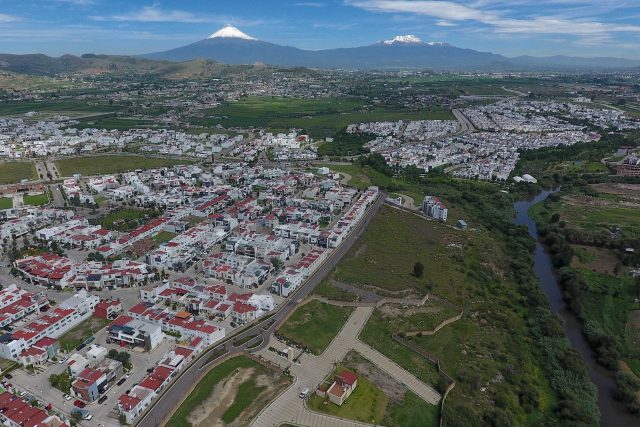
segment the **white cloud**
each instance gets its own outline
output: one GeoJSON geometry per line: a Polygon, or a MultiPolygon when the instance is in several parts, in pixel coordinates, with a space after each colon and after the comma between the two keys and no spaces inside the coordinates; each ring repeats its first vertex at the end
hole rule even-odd
{"type": "MultiPolygon", "coordinates": [[[[375,12],[398,13],[407,13],[431,17],[439,20],[440,26],[444,22],[473,22],[493,27],[495,32],[515,34],[561,34],[587,37],[589,41],[608,40],[610,34],[617,32],[640,32],[640,25],[616,24],[605,23],[592,20],[579,20],[548,16],[535,16],[530,19],[522,19],[511,18],[501,13],[479,9],[480,5],[492,3],[491,1],[478,2],[472,7],[450,1],[438,1],[376,0],[346,0],[346,4],[363,9],[375,12]]],[[[573,0],[557,0],[560,1],[569,2],[573,0]]]]}
{"type": "Polygon", "coordinates": [[[98,21],[121,21],[144,22],[169,22],[192,23],[204,23],[211,22],[210,18],[199,15],[189,12],[177,10],[166,10],[160,9],[154,6],[146,6],[141,9],[127,13],[109,16],[92,16],[91,18],[98,21]]]}
{"type": "Polygon", "coordinates": [[[5,23],[18,22],[22,21],[22,18],[12,15],[0,13],[0,23],[5,23]]]}

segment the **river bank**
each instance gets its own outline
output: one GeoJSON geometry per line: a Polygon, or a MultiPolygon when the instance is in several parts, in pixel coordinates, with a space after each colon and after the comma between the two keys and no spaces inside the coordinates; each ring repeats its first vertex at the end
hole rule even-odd
{"type": "Polygon", "coordinates": [[[539,282],[541,288],[548,298],[551,311],[561,318],[564,332],[574,349],[578,351],[589,368],[589,375],[598,392],[598,404],[601,414],[601,426],[637,426],[640,422],[638,418],[628,412],[623,404],[614,399],[613,395],[616,385],[614,372],[610,371],[598,364],[587,342],[582,333],[580,322],[567,308],[563,299],[561,290],[557,280],[551,259],[540,242],[536,223],[529,215],[528,211],[534,205],[543,201],[551,194],[558,190],[542,191],[536,198],[513,203],[516,214],[514,221],[515,225],[524,225],[528,230],[529,236],[536,241],[534,259],[534,272],[539,282]]]}

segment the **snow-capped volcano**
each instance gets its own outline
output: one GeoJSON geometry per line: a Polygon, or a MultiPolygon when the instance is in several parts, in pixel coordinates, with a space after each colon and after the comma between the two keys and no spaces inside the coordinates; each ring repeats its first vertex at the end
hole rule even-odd
{"type": "Polygon", "coordinates": [[[258,40],[244,33],[238,29],[230,25],[225,25],[225,26],[209,36],[208,39],[221,38],[234,38],[248,40],[258,40]]]}
{"type": "Polygon", "coordinates": [[[396,36],[392,39],[388,40],[384,40],[383,43],[388,45],[392,44],[399,43],[418,44],[423,42],[422,41],[421,39],[414,35],[399,35],[397,36],[396,36]]]}

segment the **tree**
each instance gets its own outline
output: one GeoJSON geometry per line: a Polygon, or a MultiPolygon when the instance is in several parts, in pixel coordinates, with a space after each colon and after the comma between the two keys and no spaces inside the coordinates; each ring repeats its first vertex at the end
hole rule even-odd
{"type": "Polygon", "coordinates": [[[424,265],[420,262],[416,262],[413,267],[413,273],[415,277],[422,277],[424,270],[424,265]]]}
{"type": "Polygon", "coordinates": [[[119,422],[121,425],[125,425],[127,424],[126,417],[124,414],[120,414],[118,418],[119,422]]]}
{"type": "Polygon", "coordinates": [[[118,354],[119,353],[118,350],[114,349],[110,349],[108,353],[108,358],[117,360],[118,354]]]}
{"type": "Polygon", "coordinates": [[[278,271],[282,268],[283,264],[281,260],[280,259],[276,257],[272,257],[270,260],[271,263],[275,270],[278,271]]]}

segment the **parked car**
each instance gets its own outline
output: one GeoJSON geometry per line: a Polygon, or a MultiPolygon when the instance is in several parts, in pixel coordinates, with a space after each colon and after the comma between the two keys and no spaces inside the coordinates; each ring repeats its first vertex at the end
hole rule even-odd
{"type": "Polygon", "coordinates": [[[98,399],[98,403],[100,404],[104,403],[107,400],[108,396],[106,395],[104,395],[98,399]]]}
{"type": "Polygon", "coordinates": [[[13,377],[11,374],[7,373],[6,375],[5,373],[5,378],[10,379],[14,378],[13,377]]]}
{"type": "Polygon", "coordinates": [[[122,385],[126,380],[126,378],[124,377],[120,379],[117,383],[118,386],[122,385]]]}
{"type": "Polygon", "coordinates": [[[67,394],[64,394],[63,396],[64,400],[68,401],[71,400],[71,396],[67,394]]]}
{"type": "Polygon", "coordinates": [[[87,414],[83,416],[83,419],[88,421],[89,420],[93,419],[92,418],[92,414],[88,413],[87,414]]]}
{"type": "Polygon", "coordinates": [[[237,323],[232,321],[231,323],[230,321],[230,326],[234,328],[235,328],[239,325],[237,323]]]}
{"type": "Polygon", "coordinates": [[[85,403],[80,400],[75,400],[73,405],[79,408],[83,408],[87,405],[85,403]]]}
{"type": "Polygon", "coordinates": [[[125,374],[125,378],[127,379],[130,378],[131,374],[132,376],[132,372],[129,372],[125,374]]]}
{"type": "Polygon", "coordinates": [[[299,396],[301,399],[305,399],[309,394],[309,387],[305,387],[305,388],[299,395],[299,396]]]}

